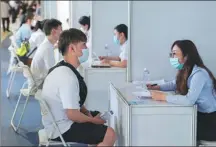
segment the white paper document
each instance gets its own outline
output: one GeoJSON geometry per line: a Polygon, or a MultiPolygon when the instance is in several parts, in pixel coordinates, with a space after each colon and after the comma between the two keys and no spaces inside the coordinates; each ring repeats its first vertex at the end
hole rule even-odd
{"type": "Polygon", "coordinates": [[[151,97],[151,95],[149,91],[150,90],[147,90],[143,91],[133,92],[133,96],[134,95],[139,98],[146,97],[151,97]]]}

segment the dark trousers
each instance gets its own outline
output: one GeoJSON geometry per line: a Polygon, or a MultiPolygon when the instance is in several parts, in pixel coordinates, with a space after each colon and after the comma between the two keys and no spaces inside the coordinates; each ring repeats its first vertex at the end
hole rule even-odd
{"type": "Polygon", "coordinates": [[[12,8],[11,11],[12,19],[12,23],[15,23],[17,18],[18,11],[16,9],[12,8]]]}
{"type": "Polygon", "coordinates": [[[9,31],[9,24],[10,22],[9,17],[7,18],[2,18],[3,31],[6,32],[4,31],[9,31]],[[5,23],[7,23],[7,26],[5,26],[5,23]]]}
{"type": "Polygon", "coordinates": [[[209,141],[216,141],[216,112],[208,113],[204,113],[198,112],[197,119],[197,139],[198,141],[202,140],[209,141]]]}

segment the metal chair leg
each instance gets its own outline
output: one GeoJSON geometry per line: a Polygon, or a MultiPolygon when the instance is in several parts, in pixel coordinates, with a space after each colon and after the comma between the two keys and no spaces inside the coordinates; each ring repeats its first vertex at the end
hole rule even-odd
{"type": "MultiPolygon", "coordinates": [[[[11,119],[11,125],[15,132],[17,132],[18,129],[19,128],[15,126],[13,120],[14,122],[14,120],[18,107],[19,104],[22,96],[22,92],[21,91],[16,105],[16,106],[11,119]]],[[[21,89],[23,89],[25,87],[26,83],[27,82],[25,82],[22,87],[21,89]]],[[[27,101],[27,100],[26,99],[26,101],[27,101]]],[[[26,104],[25,103],[25,105],[26,105],[26,104]]]]}
{"type": "Polygon", "coordinates": [[[22,120],[25,110],[29,100],[30,94],[29,94],[26,99],[26,102],[25,102],[23,110],[21,116],[19,120],[19,122],[17,126],[17,130],[18,130],[22,120]]]}
{"type": "Polygon", "coordinates": [[[10,75],[9,81],[8,82],[8,86],[6,91],[6,95],[8,99],[10,97],[10,93],[13,83],[15,77],[16,71],[12,71],[10,75]]]}
{"type": "Polygon", "coordinates": [[[18,104],[19,105],[22,94],[23,93],[20,93],[16,106],[11,119],[11,125],[16,133],[17,129],[14,124],[14,122],[13,122],[18,108],[18,104]]]}

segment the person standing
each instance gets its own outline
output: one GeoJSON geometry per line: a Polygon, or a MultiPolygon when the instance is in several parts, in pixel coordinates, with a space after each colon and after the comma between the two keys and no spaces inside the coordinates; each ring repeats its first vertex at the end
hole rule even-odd
{"type": "Polygon", "coordinates": [[[18,7],[18,5],[15,0],[10,0],[9,3],[9,4],[11,8],[12,24],[14,24],[15,23],[17,18],[17,15],[18,11],[17,13],[18,7]]]}
{"type": "Polygon", "coordinates": [[[5,0],[1,0],[1,14],[3,29],[4,34],[6,31],[10,32],[9,28],[10,22],[10,18],[9,20],[10,14],[9,15],[10,7],[7,1],[5,0]],[[7,26],[5,26],[5,23],[7,23],[7,26]]]}

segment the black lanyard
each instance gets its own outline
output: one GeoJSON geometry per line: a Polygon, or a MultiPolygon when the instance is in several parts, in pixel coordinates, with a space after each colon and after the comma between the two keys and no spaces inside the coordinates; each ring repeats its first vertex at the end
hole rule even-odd
{"type": "Polygon", "coordinates": [[[60,62],[53,67],[51,68],[50,69],[48,73],[49,74],[56,68],[62,66],[66,66],[72,70],[76,76],[78,80],[79,84],[79,90],[80,102],[79,100],[80,107],[83,105],[86,99],[87,95],[87,87],[85,82],[83,78],[80,74],[76,69],[75,67],[74,67],[70,64],[64,61],[62,61],[60,62]]]}

